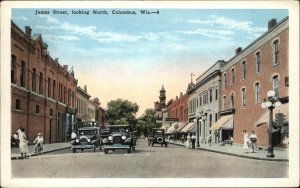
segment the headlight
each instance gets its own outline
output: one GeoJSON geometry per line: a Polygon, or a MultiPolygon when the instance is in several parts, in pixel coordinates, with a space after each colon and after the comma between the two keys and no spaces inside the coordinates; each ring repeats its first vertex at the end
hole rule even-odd
{"type": "Polygon", "coordinates": [[[79,139],[74,140],[78,143],[79,141],[79,139]]]}
{"type": "Polygon", "coordinates": [[[126,140],[126,136],[124,134],[122,137],[123,140],[126,140]]]}
{"type": "Polygon", "coordinates": [[[114,137],[110,136],[109,135],[108,140],[112,141],[114,139],[112,138],[114,137]]]}
{"type": "Polygon", "coordinates": [[[91,140],[89,139],[86,140],[89,142],[91,142],[91,140]]]}

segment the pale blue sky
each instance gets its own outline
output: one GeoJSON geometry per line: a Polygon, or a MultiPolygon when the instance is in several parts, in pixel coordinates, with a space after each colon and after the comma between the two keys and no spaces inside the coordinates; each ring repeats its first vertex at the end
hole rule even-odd
{"type": "MultiPolygon", "coordinates": [[[[34,33],[42,34],[42,38],[48,45],[48,49],[53,58],[58,57],[61,64],[67,64],[74,67],[75,75],[79,80],[79,86],[87,85],[89,93],[94,97],[98,97],[105,108],[108,101],[119,97],[136,102],[141,106],[140,115],[147,108],[153,107],[153,102],[158,100],[158,92],[163,83],[167,91],[167,100],[176,97],[180,92],[184,93],[190,80],[189,74],[193,72],[197,77],[219,59],[229,60],[234,54],[234,50],[239,46],[245,47],[266,31],[268,20],[275,18],[279,21],[288,15],[288,10],[246,9],[241,10],[237,9],[224,10],[218,9],[151,9],[155,11],[159,10],[159,14],[149,15],[141,15],[139,9],[128,9],[136,11],[137,15],[115,15],[111,14],[112,9],[106,9],[109,15],[95,15],[91,14],[92,9],[83,9],[90,10],[90,15],[71,15],[71,9],[63,9],[68,11],[69,15],[35,15],[35,9],[12,9],[12,20],[23,30],[25,25],[30,25],[34,33]]],[[[53,9],[38,9],[47,10],[51,11],[53,9]]]]}

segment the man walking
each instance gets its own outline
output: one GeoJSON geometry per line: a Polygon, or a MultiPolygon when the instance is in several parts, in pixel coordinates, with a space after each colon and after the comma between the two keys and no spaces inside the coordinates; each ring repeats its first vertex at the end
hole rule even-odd
{"type": "Polygon", "coordinates": [[[251,144],[252,153],[255,153],[257,146],[256,142],[257,144],[257,137],[254,131],[252,131],[252,132],[249,138],[250,138],[251,144]]]}

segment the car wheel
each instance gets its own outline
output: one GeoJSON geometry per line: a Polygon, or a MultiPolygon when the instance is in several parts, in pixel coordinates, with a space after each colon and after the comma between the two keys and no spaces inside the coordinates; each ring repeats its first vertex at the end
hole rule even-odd
{"type": "Polygon", "coordinates": [[[76,153],[76,149],[72,149],[72,152],[75,153],[76,153]]]}
{"type": "Polygon", "coordinates": [[[108,151],[108,149],[104,149],[104,153],[107,154],[108,154],[109,149],[108,151]]]}
{"type": "Polygon", "coordinates": [[[131,153],[131,148],[128,148],[127,151],[129,153],[131,153]]]}

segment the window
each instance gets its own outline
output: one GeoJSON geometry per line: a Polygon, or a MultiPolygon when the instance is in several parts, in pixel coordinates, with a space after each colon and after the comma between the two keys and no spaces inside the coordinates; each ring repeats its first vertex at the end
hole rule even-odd
{"type": "Polygon", "coordinates": [[[11,83],[16,83],[16,77],[15,79],[16,75],[16,58],[13,54],[11,57],[11,83]]]}
{"type": "Polygon", "coordinates": [[[212,94],[213,96],[212,92],[213,94],[213,89],[210,89],[209,100],[211,103],[212,101],[212,97],[213,99],[212,94]]]}
{"type": "Polygon", "coordinates": [[[39,106],[40,105],[36,105],[36,114],[39,114],[40,113],[39,106]]]}
{"type": "Polygon", "coordinates": [[[255,102],[258,103],[260,102],[260,85],[261,84],[257,83],[255,85],[255,102]]]}
{"type": "Polygon", "coordinates": [[[20,83],[21,87],[25,87],[25,62],[22,61],[21,64],[21,70],[20,79],[20,83]]]}
{"type": "Polygon", "coordinates": [[[32,75],[32,91],[34,91],[35,93],[36,89],[36,70],[37,69],[33,68],[32,75]]]}
{"type": "Polygon", "coordinates": [[[39,80],[39,93],[42,94],[43,94],[43,73],[40,73],[39,80]]]}
{"type": "Polygon", "coordinates": [[[21,106],[20,101],[19,99],[16,99],[16,107],[14,107],[18,110],[21,110],[21,106]]]}
{"type": "Polygon", "coordinates": [[[241,93],[241,101],[242,99],[241,103],[243,107],[246,105],[246,92],[245,88],[242,88],[241,93]]]}
{"type": "Polygon", "coordinates": [[[261,56],[260,52],[257,52],[256,55],[256,74],[260,73],[261,71],[261,56]]]}
{"type": "Polygon", "coordinates": [[[245,60],[242,64],[242,79],[245,80],[246,80],[246,64],[245,60]]]}
{"type": "Polygon", "coordinates": [[[224,74],[223,77],[223,89],[226,89],[226,82],[227,82],[226,78],[226,74],[224,74]]]}
{"type": "Polygon", "coordinates": [[[71,92],[69,88],[68,90],[68,105],[72,104],[71,103],[71,92]]]}
{"type": "Polygon", "coordinates": [[[54,100],[55,99],[55,95],[56,87],[56,82],[57,81],[53,80],[53,87],[52,94],[53,92],[52,96],[54,100]]]}
{"type": "Polygon", "coordinates": [[[48,97],[51,98],[51,78],[48,78],[48,97]]]}
{"type": "Polygon", "coordinates": [[[218,118],[218,113],[215,113],[215,122],[217,122],[218,118]]]}
{"type": "Polygon", "coordinates": [[[226,110],[226,96],[223,96],[223,110],[226,110]]]}
{"type": "Polygon", "coordinates": [[[200,105],[201,107],[202,105],[202,96],[200,96],[200,101],[199,99],[200,105]]]}
{"type": "Polygon", "coordinates": [[[234,93],[232,93],[230,97],[230,102],[232,110],[234,107],[234,93]]]}
{"type": "Polygon", "coordinates": [[[234,85],[235,79],[235,74],[234,69],[231,69],[231,85],[234,85]]]}
{"type": "Polygon", "coordinates": [[[50,116],[53,116],[53,109],[50,109],[50,116]]]}
{"type": "Polygon", "coordinates": [[[279,42],[277,39],[276,42],[275,40],[273,44],[274,56],[274,65],[280,64],[279,63],[279,42]]]}
{"type": "Polygon", "coordinates": [[[272,80],[273,85],[273,89],[275,92],[275,97],[279,97],[279,79],[278,75],[277,75],[273,77],[272,80]]]}
{"type": "Polygon", "coordinates": [[[198,107],[198,97],[197,99],[197,109],[198,107]]]}
{"type": "Polygon", "coordinates": [[[215,99],[217,102],[218,98],[218,89],[215,89],[215,99]]]}

